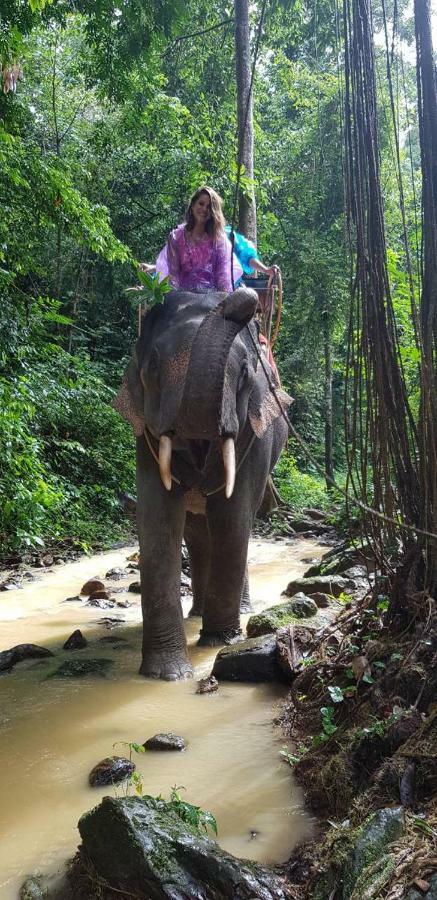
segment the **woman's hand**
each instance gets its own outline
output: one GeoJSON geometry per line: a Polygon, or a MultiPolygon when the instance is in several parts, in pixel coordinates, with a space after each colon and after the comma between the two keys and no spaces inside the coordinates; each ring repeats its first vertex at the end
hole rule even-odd
{"type": "Polygon", "coordinates": [[[275,265],[269,266],[271,267],[266,267],[266,273],[270,276],[276,276],[278,275],[280,271],[279,266],[275,265]]]}

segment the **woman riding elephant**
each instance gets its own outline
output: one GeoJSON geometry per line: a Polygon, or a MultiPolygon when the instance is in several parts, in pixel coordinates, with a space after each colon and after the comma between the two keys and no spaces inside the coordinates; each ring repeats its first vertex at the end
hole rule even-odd
{"type": "Polygon", "coordinates": [[[234,255],[233,272],[231,264],[232,250],[225,232],[225,222],[222,210],[222,199],[211,187],[202,186],[192,196],[188,205],[185,222],[177,226],[170,234],[165,246],[159,255],[155,267],[160,278],[168,276],[172,287],[178,290],[199,291],[215,290],[228,292],[232,290],[232,273],[236,282],[244,272],[234,255]]]}

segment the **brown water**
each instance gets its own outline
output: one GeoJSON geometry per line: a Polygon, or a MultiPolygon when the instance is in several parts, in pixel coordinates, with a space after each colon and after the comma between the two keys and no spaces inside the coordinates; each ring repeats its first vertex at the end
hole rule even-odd
{"type": "MultiPolygon", "coordinates": [[[[271,726],[273,709],[285,691],[276,685],[221,684],[218,694],[196,695],[193,681],[171,683],[147,681],[137,675],[140,658],[141,616],[138,596],[118,593],[117,598],[133,600],[131,608],[102,611],[79,603],[64,603],[65,597],[75,595],[89,577],[102,576],[113,566],[124,567],[133,547],[57,567],[22,589],[0,593],[1,650],[25,641],[40,644],[56,651],[55,659],[23,663],[0,678],[0,900],[16,900],[23,877],[37,869],[54,873],[74,852],[80,839],[76,827],[79,816],[114,789],[91,789],[86,780],[93,765],[111,752],[126,756],[125,746],[112,747],[116,742],[131,741],[142,742],[160,730],[182,734],[189,744],[185,753],[148,754],[135,757],[145,793],[168,796],[172,785],[184,785],[184,798],[212,811],[217,819],[220,845],[236,855],[264,862],[284,862],[295,843],[307,833],[311,824],[302,810],[301,793],[278,754],[283,741],[271,726]],[[106,678],[46,679],[64,658],[113,658],[114,666],[106,678]],[[90,643],[88,648],[71,654],[60,650],[65,639],[79,626],[90,643]],[[110,632],[97,619],[119,614],[126,622],[110,632]],[[110,634],[123,636],[127,642],[118,649],[98,640],[110,634]]],[[[300,540],[292,544],[260,540],[250,543],[249,567],[252,601],[256,611],[280,601],[280,594],[290,577],[300,575],[307,565],[300,560],[322,552],[314,541],[300,540]]],[[[187,635],[196,678],[209,674],[216,650],[195,647],[200,619],[187,620],[187,635]]],[[[126,586],[137,577],[132,574],[120,582],[106,582],[116,587],[126,586]]]]}

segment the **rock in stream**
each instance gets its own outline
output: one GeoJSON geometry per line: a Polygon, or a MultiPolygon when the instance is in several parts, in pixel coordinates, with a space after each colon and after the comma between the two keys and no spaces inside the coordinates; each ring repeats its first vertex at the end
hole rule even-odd
{"type": "Polygon", "coordinates": [[[255,863],[239,859],[223,851],[216,842],[181,820],[170,804],[151,798],[119,798],[105,797],[99,806],[82,816],[79,822],[79,829],[83,843],[81,851],[90,859],[98,874],[118,890],[129,892],[140,900],[180,900],[184,898],[199,900],[284,900],[285,896],[280,879],[272,871],[255,863]]]}

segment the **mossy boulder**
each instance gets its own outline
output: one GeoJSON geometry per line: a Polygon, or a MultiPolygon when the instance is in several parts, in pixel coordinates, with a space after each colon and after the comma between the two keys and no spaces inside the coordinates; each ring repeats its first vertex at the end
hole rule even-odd
{"type": "Polygon", "coordinates": [[[312,900],[327,900],[332,890],[336,885],[338,900],[362,900],[363,896],[370,899],[377,897],[388,882],[395,868],[395,855],[389,852],[390,845],[402,836],[405,825],[404,812],[402,807],[379,809],[352,832],[343,827],[331,844],[329,860],[313,884],[311,894],[312,900]]]}
{"type": "MultiPolygon", "coordinates": [[[[302,618],[296,611],[295,599],[309,600],[303,593],[294,597],[290,600],[267,609],[261,613],[251,616],[247,625],[247,634],[248,638],[254,637],[267,634],[274,634],[278,629],[290,624],[299,623],[299,619],[302,618]]],[[[314,615],[318,610],[314,601],[311,601],[312,605],[311,609],[315,606],[315,613],[311,611],[310,616],[314,615]]]]}
{"type": "Polygon", "coordinates": [[[235,857],[221,849],[218,844],[181,819],[170,804],[149,797],[137,798],[132,797],[120,798],[105,797],[99,806],[82,816],[79,822],[79,829],[83,843],[81,851],[94,867],[97,874],[117,890],[130,894],[141,900],[165,900],[188,897],[198,900],[230,900],[237,897],[241,900],[257,897],[261,900],[282,900],[285,896],[280,879],[267,868],[235,857]]]}
{"type": "Polygon", "coordinates": [[[380,809],[366,821],[359,831],[355,841],[353,849],[346,862],[342,872],[343,888],[343,900],[349,900],[356,891],[360,879],[363,886],[366,880],[366,870],[368,879],[372,873],[368,871],[376,861],[382,859],[387,847],[402,836],[405,825],[404,811],[402,807],[380,809]]]}
{"type": "Polygon", "coordinates": [[[333,576],[320,576],[308,578],[298,578],[291,581],[287,586],[283,593],[287,596],[293,597],[297,593],[302,592],[307,596],[310,594],[318,592],[325,593],[337,597],[342,593],[355,590],[357,584],[352,580],[335,575],[333,576]]]}

